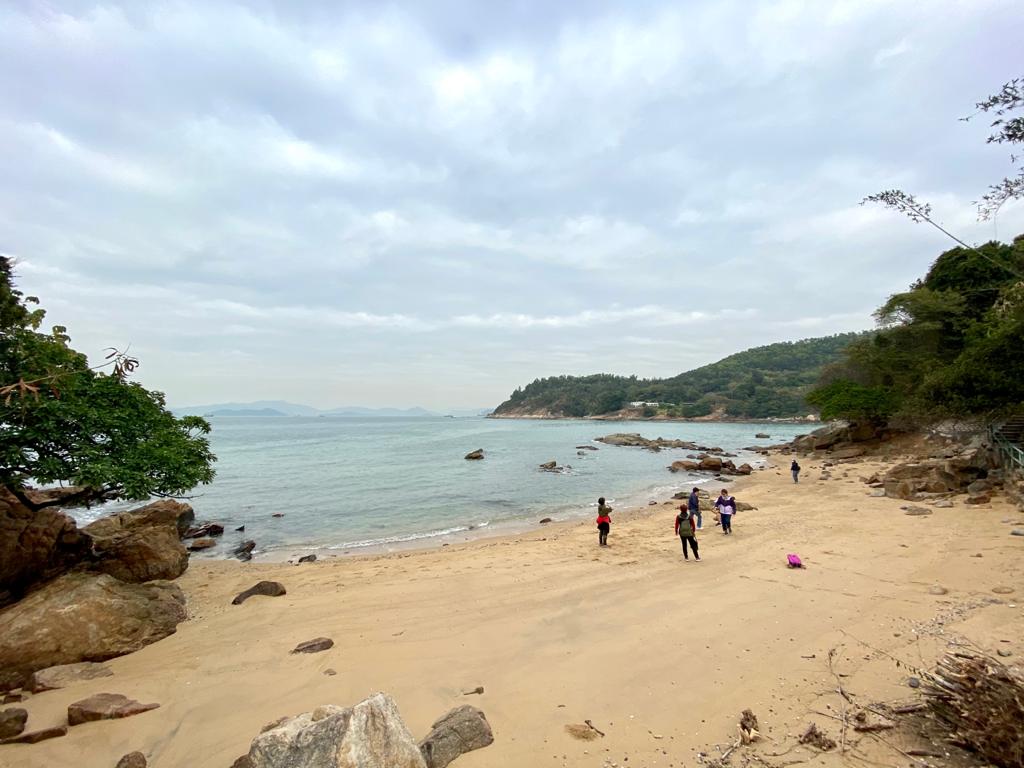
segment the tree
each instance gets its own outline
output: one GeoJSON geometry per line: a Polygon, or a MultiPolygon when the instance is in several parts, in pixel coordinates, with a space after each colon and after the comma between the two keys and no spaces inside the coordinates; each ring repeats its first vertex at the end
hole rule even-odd
{"type": "Polygon", "coordinates": [[[102,366],[90,367],[86,357],[72,348],[65,328],[56,325],[49,334],[39,331],[45,314],[42,309],[31,310],[25,305],[36,301],[14,289],[10,260],[0,255],[0,476],[0,484],[32,509],[68,502],[88,503],[111,498],[141,500],[154,496],[177,496],[214,479],[213,457],[208,444],[209,423],[198,417],[177,418],[166,409],[163,395],[126,380],[137,361],[116,351],[102,366]],[[28,483],[51,484],[62,481],[82,487],[75,495],[36,504],[24,491],[28,483]]]}

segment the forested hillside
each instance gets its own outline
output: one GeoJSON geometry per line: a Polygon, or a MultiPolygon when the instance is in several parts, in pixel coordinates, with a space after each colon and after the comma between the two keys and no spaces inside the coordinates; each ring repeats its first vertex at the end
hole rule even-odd
{"type": "Polygon", "coordinates": [[[579,417],[615,413],[635,401],[657,402],[660,406],[643,409],[644,416],[697,417],[717,412],[730,417],[760,418],[801,416],[813,411],[803,398],[826,365],[836,362],[849,344],[871,334],[866,332],[778,343],[737,353],[715,363],[666,379],[642,379],[605,374],[580,377],[564,376],[539,379],[516,391],[494,411],[497,416],[532,415],[579,417]]]}

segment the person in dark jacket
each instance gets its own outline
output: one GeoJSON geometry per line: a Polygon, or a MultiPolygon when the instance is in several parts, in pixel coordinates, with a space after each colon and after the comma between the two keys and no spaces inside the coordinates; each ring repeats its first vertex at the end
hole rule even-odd
{"type": "Polygon", "coordinates": [[[599,546],[607,546],[607,540],[610,530],[611,519],[610,514],[612,510],[611,506],[606,505],[604,496],[598,499],[598,513],[596,522],[599,532],[599,546]]]}
{"type": "Polygon", "coordinates": [[[797,461],[794,459],[791,464],[791,471],[794,483],[798,483],[799,482],[798,478],[801,468],[797,461]]]}
{"type": "Polygon", "coordinates": [[[702,518],[700,508],[700,503],[698,491],[698,488],[694,487],[688,499],[687,508],[690,516],[696,516],[696,529],[702,529],[702,518]]]}
{"type": "Polygon", "coordinates": [[[684,556],[684,559],[689,560],[688,547],[692,548],[695,560],[700,561],[696,536],[697,526],[695,520],[694,515],[689,512],[685,506],[681,505],[678,513],[675,519],[675,533],[680,537],[684,556]]]}

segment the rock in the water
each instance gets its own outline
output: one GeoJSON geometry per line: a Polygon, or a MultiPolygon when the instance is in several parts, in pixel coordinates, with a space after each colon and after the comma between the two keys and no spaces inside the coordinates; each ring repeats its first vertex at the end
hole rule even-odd
{"type": "Polygon", "coordinates": [[[235,528],[236,533],[237,532],[244,532],[246,527],[244,524],[242,525],[235,528]]]}
{"type": "Polygon", "coordinates": [[[93,662],[81,662],[54,666],[33,672],[25,685],[26,689],[34,693],[63,688],[75,682],[112,676],[114,672],[105,664],[93,662]]]}
{"type": "Polygon", "coordinates": [[[539,465],[540,469],[547,470],[554,470],[557,466],[557,462],[553,460],[539,465]]]}
{"type": "Polygon", "coordinates": [[[736,474],[741,475],[750,475],[753,470],[752,466],[748,463],[744,463],[735,469],[736,474]]]}
{"type": "Polygon", "coordinates": [[[120,694],[100,693],[75,702],[69,705],[67,710],[68,724],[72,726],[100,720],[125,718],[158,708],[158,703],[143,704],[120,694]]]}
{"type": "Polygon", "coordinates": [[[492,730],[483,712],[475,707],[464,705],[452,710],[434,723],[430,731],[420,743],[421,752],[428,768],[444,768],[461,755],[468,752],[488,746],[494,742],[492,730]]]}
{"type": "Polygon", "coordinates": [[[176,626],[186,618],[185,598],[180,588],[169,582],[157,581],[140,584],[126,584],[106,574],[70,573],[50,582],[18,603],[0,612],[0,689],[17,687],[34,671],[58,665],[89,661],[102,661],[138,650],[175,632],[176,626]]]}
{"type": "Polygon", "coordinates": [[[254,540],[246,540],[239,543],[233,550],[233,554],[237,557],[244,555],[250,555],[255,548],[256,544],[254,540]]]}
{"type": "Polygon", "coordinates": [[[255,585],[237,595],[232,601],[232,605],[240,605],[250,597],[257,595],[272,596],[272,597],[281,596],[286,594],[286,589],[281,583],[272,581],[260,581],[255,585]]]}
{"type": "Polygon", "coordinates": [[[126,582],[139,583],[156,579],[175,579],[188,568],[188,555],[181,541],[181,528],[195,518],[189,505],[170,500],[164,500],[140,508],[108,516],[91,523],[83,529],[93,540],[93,552],[99,559],[94,568],[126,582]]]}
{"type": "Polygon", "coordinates": [[[324,651],[334,646],[333,639],[322,637],[300,643],[291,652],[292,654],[301,653],[314,653],[324,651]]]}
{"type": "Polygon", "coordinates": [[[310,554],[298,558],[298,563],[305,563],[314,562],[318,559],[316,554],[310,554]]]}
{"type": "Polygon", "coordinates": [[[768,439],[771,437],[770,434],[769,434],[761,432],[755,434],[755,438],[760,439],[768,439]]]}
{"type": "Polygon", "coordinates": [[[717,472],[722,470],[723,466],[723,461],[720,457],[714,456],[707,456],[702,458],[699,464],[699,469],[703,471],[708,471],[717,472]]]}
{"type": "Polygon", "coordinates": [[[148,763],[144,754],[138,750],[124,755],[116,764],[115,768],[147,768],[148,763]]]}
{"type": "Polygon", "coordinates": [[[22,734],[18,736],[0,740],[0,744],[33,744],[49,739],[66,736],[68,729],[67,725],[58,726],[22,734]]]}
{"type": "Polygon", "coordinates": [[[202,551],[214,547],[217,543],[215,539],[209,538],[200,538],[191,540],[188,549],[190,551],[202,551]]]}
{"type": "Polygon", "coordinates": [[[465,460],[480,460],[484,458],[484,452],[482,448],[481,449],[477,449],[465,455],[465,460]]]}
{"type": "Polygon", "coordinates": [[[248,756],[250,768],[293,768],[297,766],[315,766],[319,768],[427,768],[418,746],[402,720],[394,701],[385,693],[378,693],[351,708],[327,705],[286,720],[281,724],[258,735],[252,742],[248,756]]]}
{"type": "Polygon", "coordinates": [[[0,739],[6,739],[20,735],[24,730],[28,715],[27,710],[20,708],[9,708],[0,711],[0,739]]]}
{"type": "Polygon", "coordinates": [[[547,524],[552,522],[552,518],[548,517],[544,517],[546,518],[542,518],[539,522],[541,524],[547,524]]]}
{"type": "Polygon", "coordinates": [[[216,523],[208,522],[198,526],[194,526],[188,529],[182,538],[193,538],[214,537],[223,535],[224,531],[224,527],[216,523]]]}
{"type": "Polygon", "coordinates": [[[34,512],[19,502],[5,490],[0,489],[0,606],[18,600],[32,586],[58,576],[89,556],[91,548],[91,538],[78,529],[74,520],[58,510],[49,507],[34,512]]]}
{"type": "MultiPolygon", "coordinates": [[[[690,460],[679,460],[674,462],[668,467],[672,472],[685,471],[699,471],[701,467],[699,462],[690,460]]],[[[689,494],[682,491],[683,495],[677,498],[687,498],[689,494]]]]}

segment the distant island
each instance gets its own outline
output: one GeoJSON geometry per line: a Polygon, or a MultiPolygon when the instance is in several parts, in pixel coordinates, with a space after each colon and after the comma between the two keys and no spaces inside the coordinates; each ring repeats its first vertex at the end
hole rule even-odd
{"type": "Polygon", "coordinates": [[[177,415],[194,415],[206,417],[242,416],[249,417],[320,417],[353,418],[363,417],[372,418],[405,418],[476,417],[488,415],[492,409],[488,408],[461,409],[439,412],[419,407],[405,408],[375,408],[359,406],[347,406],[328,409],[319,409],[311,406],[280,400],[266,400],[250,402],[233,402],[191,406],[172,407],[171,411],[177,415]]]}
{"type": "Polygon", "coordinates": [[[719,361],[667,379],[642,379],[605,374],[547,377],[518,389],[491,414],[491,418],[593,418],[616,419],[788,419],[805,418],[816,411],[803,398],[817,381],[824,367],[837,361],[849,344],[874,332],[860,332],[771,344],[731,355],[719,361]]]}

